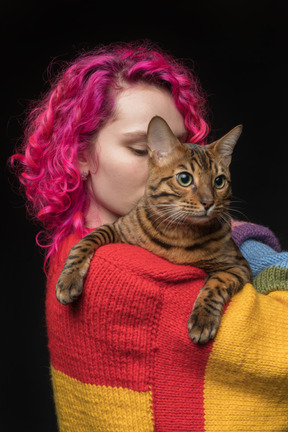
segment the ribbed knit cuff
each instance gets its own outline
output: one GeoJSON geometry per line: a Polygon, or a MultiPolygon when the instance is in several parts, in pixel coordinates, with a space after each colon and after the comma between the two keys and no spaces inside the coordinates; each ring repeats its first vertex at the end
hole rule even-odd
{"type": "Polygon", "coordinates": [[[232,237],[234,241],[238,247],[246,240],[251,239],[257,240],[271,247],[278,252],[280,252],[281,248],[280,244],[278,240],[269,228],[255,224],[251,223],[243,222],[232,220],[232,237]]]}
{"type": "Polygon", "coordinates": [[[240,249],[243,255],[248,262],[251,268],[253,276],[253,284],[255,288],[259,293],[266,294],[270,292],[279,290],[284,291],[282,290],[288,291],[288,252],[277,252],[269,246],[256,240],[247,240],[241,244],[240,249]]]}
{"type": "Polygon", "coordinates": [[[274,266],[266,269],[261,272],[253,281],[253,285],[258,292],[263,294],[267,294],[273,291],[288,291],[288,272],[287,268],[275,267],[274,266]]]}

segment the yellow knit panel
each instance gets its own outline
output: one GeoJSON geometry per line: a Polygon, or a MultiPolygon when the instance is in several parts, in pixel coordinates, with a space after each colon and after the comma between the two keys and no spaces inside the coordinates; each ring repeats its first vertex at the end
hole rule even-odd
{"type": "Polygon", "coordinates": [[[204,391],[205,425],[205,431],[210,432],[265,432],[288,431],[288,292],[274,292],[266,296],[257,293],[250,284],[245,286],[243,290],[234,297],[222,319],[222,324],[213,346],[206,369],[204,391]]]}
{"type": "Polygon", "coordinates": [[[125,432],[149,432],[154,430],[153,422],[152,403],[152,395],[150,391],[146,392],[139,392],[128,389],[95,385],[85,384],[62,373],[52,367],[51,371],[55,403],[57,412],[59,429],[62,432],[125,432]]]}

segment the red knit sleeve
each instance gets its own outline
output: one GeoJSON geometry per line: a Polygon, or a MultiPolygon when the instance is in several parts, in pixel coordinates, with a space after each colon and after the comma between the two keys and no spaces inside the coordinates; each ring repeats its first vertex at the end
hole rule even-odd
{"type": "MultiPolygon", "coordinates": [[[[64,306],[58,303],[55,297],[55,285],[67,253],[67,248],[62,250],[62,256],[56,260],[47,288],[47,321],[51,362],[53,370],[80,383],[122,389],[149,394],[150,405],[153,409],[153,422],[171,422],[175,427],[180,421],[185,423],[189,419],[176,416],[174,394],[176,381],[181,380],[181,386],[177,385],[179,395],[178,408],[189,402],[191,383],[200,404],[203,393],[203,379],[199,381],[199,374],[204,375],[204,369],[210,348],[210,343],[205,347],[195,347],[189,338],[186,324],[192,309],[194,301],[204,281],[205,275],[203,271],[186,266],[174,265],[138,247],[125,245],[108,245],[99,249],[92,260],[81,298],[75,304],[64,306]],[[190,362],[192,357],[197,364],[197,372],[193,372],[190,362]],[[198,351],[197,357],[191,355],[191,347],[198,351]]],[[[192,410],[194,421],[204,422],[203,412],[197,405],[197,409],[192,410]]]]}

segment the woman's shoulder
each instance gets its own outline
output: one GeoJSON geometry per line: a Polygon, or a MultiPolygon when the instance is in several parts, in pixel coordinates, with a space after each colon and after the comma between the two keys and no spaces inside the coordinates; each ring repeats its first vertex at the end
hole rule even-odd
{"type": "MultiPolygon", "coordinates": [[[[204,271],[187,265],[174,264],[140,247],[121,243],[114,243],[99,247],[96,251],[90,263],[85,285],[93,285],[103,279],[103,283],[108,278],[113,278],[114,281],[125,279],[128,284],[133,278],[134,282],[137,278],[141,281],[149,279],[163,283],[180,283],[186,280],[204,279],[206,275],[204,271]]],[[[81,238],[78,234],[72,234],[65,238],[59,248],[58,253],[53,256],[50,263],[48,280],[54,287],[64,265],[70,250],[81,238]]]]}
{"type": "Polygon", "coordinates": [[[109,268],[109,271],[125,272],[126,274],[130,274],[137,277],[158,279],[164,282],[167,281],[182,279],[188,277],[193,279],[193,277],[205,277],[205,274],[202,270],[189,266],[174,264],[156,255],[149,251],[138,246],[116,243],[118,244],[110,244],[103,246],[97,250],[90,264],[90,272],[94,272],[99,266],[109,268]]]}
{"type": "MultiPolygon", "coordinates": [[[[205,273],[201,270],[189,266],[174,264],[152,253],[147,250],[137,246],[120,243],[113,243],[100,247],[95,253],[90,264],[89,273],[97,277],[97,273],[105,271],[110,272],[124,272],[127,274],[133,274],[134,276],[158,278],[164,281],[167,280],[189,277],[205,277],[205,273]]],[[[72,247],[82,239],[78,234],[74,233],[65,238],[59,247],[58,253],[51,259],[50,268],[51,272],[60,274],[62,268],[72,247]]]]}

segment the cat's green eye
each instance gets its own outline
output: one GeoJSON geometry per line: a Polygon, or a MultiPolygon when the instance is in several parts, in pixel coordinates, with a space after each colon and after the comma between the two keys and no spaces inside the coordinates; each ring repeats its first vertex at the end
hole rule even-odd
{"type": "Polygon", "coordinates": [[[216,177],[214,181],[214,184],[217,189],[221,189],[225,186],[226,182],[226,180],[225,176],[221,175],[221,176],[216,177]]]}
{"type": "Polygon", "coordinates": [[[178,182],[181,186],[186,187],[190,186],[193,182],[193,178],[191,174],[187,172],[181,172],[183,173],[179,173],[176,178],[178,182]]]}

